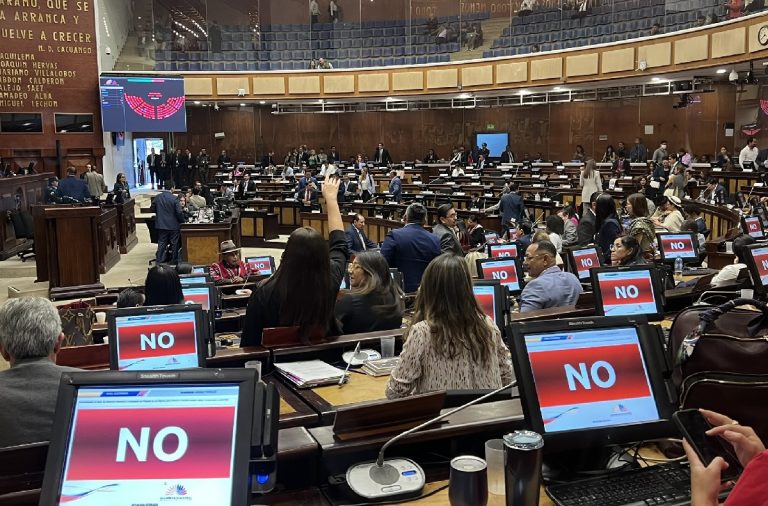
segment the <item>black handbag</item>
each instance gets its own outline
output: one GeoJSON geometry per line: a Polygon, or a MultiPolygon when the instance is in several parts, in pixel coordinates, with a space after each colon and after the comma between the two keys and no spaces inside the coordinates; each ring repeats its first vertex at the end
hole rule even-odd
{"type": "Polygon", "coordinates": [[[745,425],[752,426],[762,439],[768,438],[768,304],[750,299],[738,298],[717,306],[694,306],[681,311],[673,322],[668,341],[668,352],[674,365],[672,379],[679,392],[679,405],[680,409],[705,408],[725,414],[745,425]],[[758,311],[737,308],[744,305],[754,306],[758,311]]]}

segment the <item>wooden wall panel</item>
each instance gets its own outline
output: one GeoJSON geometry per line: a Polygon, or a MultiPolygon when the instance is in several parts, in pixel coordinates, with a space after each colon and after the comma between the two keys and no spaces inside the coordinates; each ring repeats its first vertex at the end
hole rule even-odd
{"type": "Polygon", "coordinates": [[[458,69],[427,70],[427,88],[430,89],[453,88],[457,87],[458,83],[458,69]]]}
{"type": "Polygon", "coordinates": [[[493,67],[490,65],[487,66],[470,68],[463,68],[461,72],[461,82],[463,86],[468,86],[489,85],[493,84],[493,67]]]}
{"type": "Polygon", "coordinates": [[[185,77],[184,82],[184,90],[186,95],[211,95],[213,92],[213,82],[209,77],[199,78],[185,77]]]}
{"type": "Polygon", "coordinates": [[[602,54],[602,71],[604,74],[608,73],[624,71],[630,71],[635,68],[634,53],[634,48],[626,48],[611,51],[607,51],[602,54]]]}
{"type": "Polygon", "coordinates": [[[245,76],[240,77],[218,78],[216,80],[216,86],[217,94],[221,96],[237,96],[240,89],[244,89],[246,94],[250,94],[249,83],[249,79],[245,76]]]}
{"type": "Polygon", "coordinates": [[[594,75],[598,73],[598,54],[596,53],[580,55],[566,57],[566,76],[570,77],[594,75]]]}
{"type": "Polygon", "coordinates": [[[724,137],[723,123],[735,121],[735,88],[729,85],[719,85],[714,93],[695,95],[701,101],[683,109],[672,109],[680,97],[670,96],[595,102],[583,102],[536,106],[402,112],[377,112],[346,114],[294,114],[272,115],[270,107],[222,107],[218,112],[208,108],[188,107],[189,133],[174,134],[176,145],[182,148],[189,146],[194,152],[205,146],[213,155],[226,148],[234,159],[255,161],[268,149],[275,149],[278,159],[284,158],[287,150],[300,144],[306,144],[313,148],[336,146],[344,159],[362,152],[370,158],[378,141],[386,144],[395,161],[421,159],[433,147],[440,156],[448,157],[453,146],[461,144],[468,146],[475,132],[488,130],[490,123],[497,132],[509,132],[513,149],[520,157],[526,152],[533,156],[540,151],[545,158],[570,160],[577,144],[582,144],[589,156],[602,156],[607,144],[617,145],[620,140],[629,146],[635,137],[642,137],[648,149],[654,149],[661,140],[667,140],[672,150],[682,146],[696,153],[713,153],[723,144],[732,150],[733,138],[724,137]],[[654,135],[643,135],[644,125],[654,125],[654,135]],[[213,133],[224,131],[224,140],[213,140],[213,133]]]}
{"type": "Polygon", "coordinates": [[[501,64],[497,65],[497,83],[500,84],[524,82],[528,80],[528,75],[527,62],[516,62],[514,63],[501,64]]]}
{"type": "Polygon", "coordinates": [[[711,45],[711,52],[712,58],[716,58],[740,54],[745,51],[745,41],[746,29],[742,27],[712,34],[711,45]]]}
{"type": "Polygon", "coordinates": [[[389,90],[389,74],[362,74],[358,76],[358,90],[361,92],[385,92],[389,90]]]}
{"type": "Polygon", "coordinates": [[[285,82],[285,78],[281,77],[255,77],[252,79],[253,91],[254,95],[271,95],[284,94],[286,90],[285,82]]]}
{"type": "Polygon", "coordinates": [[[646,46],[642,46],[638,48],[638,61],[644,61],[647,63],[647,67],[650,68],[669,65],[671,62],[671,42],[663,42],[665,43],[653,44],[646,46]]]}
{"type": "Polygon", "coordinates": [[[558,79],[562,78],[562,58],[551,58],[549,59],[531,61],[531,80],[537,80],[558,79]]]}
{"type": "Polygon", "coordinates": [[[344,75],[340,76],[323,76],[323,91],[326,93],[353,93],[355,89],[355,77],[352,75],[344,75]]]}
{"type": "Polygon", "coordinates": [[[392,78],[393,82],[392,87],[394,91],[399,91],[422,90],[424,87],[424,76],[423,72],[420,71],[416,72],[407,72],[393,73],[392,78]]]}
{"type": "Polygon", "coordinates": [[[320,92],[320,81],[319,76],[300,76],[292,77],[294,76],[288,78],[288,91],[292,94],[315,94],[320,92]]]}
{"type": "Polygon", "coordinates": [[[703,35],[696,37],[692,37],[675,41],[674,48],[674,60],[675,64],[686,63],[695,61],[706,60],[708,57],[708,35],[703,35]]]}

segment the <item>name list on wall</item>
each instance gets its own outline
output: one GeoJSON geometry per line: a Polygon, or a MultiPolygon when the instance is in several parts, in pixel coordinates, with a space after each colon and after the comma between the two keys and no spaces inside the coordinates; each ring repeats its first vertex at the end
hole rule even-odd
{"type": "Polygon", "coordinates": [[[97,50],[95,35],[93,0],[0,0],[0,112],[26,112],[65,108],[70,112],[92,112],[91,102],[97,101],[98,89],[97,50]]]}

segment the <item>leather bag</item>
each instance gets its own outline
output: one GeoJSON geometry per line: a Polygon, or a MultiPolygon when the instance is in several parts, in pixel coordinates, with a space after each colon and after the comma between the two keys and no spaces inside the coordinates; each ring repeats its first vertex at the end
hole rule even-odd
{"type": "Polygon", "coordinates": [[[62,331],[65,336],[62,346],[80,346],[94,344],[92,330],[92,326],[95,320],[95,315],[88,302],[81,301],[57,307],[62,325],[62,331]]]}
{"type": "Polygon", "coordinates": [[[704,408],[725,414],[745,425],[752,426],[763,440],[768,439],[768,304],[751,299],[738,298],[717,306],[700,305],[688,308],[680,312],[675,319],[669,334],[668,350],[673,368],[672,379],[679,393],[679,409],[704,408]],[[736,309],[744,305],[754,306],[758,310],[736,309]]]}

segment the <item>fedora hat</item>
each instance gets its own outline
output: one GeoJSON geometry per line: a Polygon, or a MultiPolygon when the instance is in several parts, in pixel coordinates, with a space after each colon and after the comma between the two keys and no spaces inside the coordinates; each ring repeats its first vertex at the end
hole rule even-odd
{"type": "Polygon", "coordinates": [[[241,248],[236,246],[232,240],[228,240],[220,243],[220,255],[240,250],[241,248]]]}

